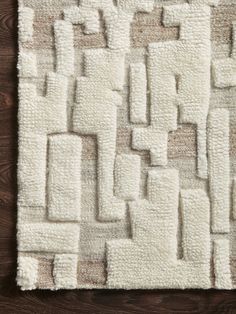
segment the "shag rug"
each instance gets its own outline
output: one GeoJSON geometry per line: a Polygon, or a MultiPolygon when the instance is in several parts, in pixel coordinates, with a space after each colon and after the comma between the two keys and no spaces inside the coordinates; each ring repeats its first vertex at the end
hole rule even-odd
{"type": "Polygon", "coordinates": [[[233,289],[236,285],[236,57],[236,0],[79,0],[19,0],[19,149],[18,172],[18,269],[17,282],[22,290],[39,289],[112,288],[136,289],[171,288],[233,289]]]}

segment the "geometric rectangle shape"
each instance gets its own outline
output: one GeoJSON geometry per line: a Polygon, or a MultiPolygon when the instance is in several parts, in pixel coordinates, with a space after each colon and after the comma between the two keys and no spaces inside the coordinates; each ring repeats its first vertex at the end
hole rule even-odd
{"type": "Polygon", "coordinates": [[[212,72],[215,86],[220,88],[231,87],[236,86],[236,22],[235,19],[232,23],[232,39],[231,52],[230,57],[227,58],[217,59],[213,61],[213,70],[212,72]]]}
{"type": "Polygon", "coordinates": [[[56,64],[57,72],[66,76],[73,75],[74,71],[74,47],[73,29],[72,24],[66,21],[56,21],[54,25],[55,38],[55,42],[57,54],[56,59],[56,64]]]}
{"type": "Polygon", "coordinates": [[[23,256],[19,256],[18,259],[18,268],[17,281],[18,285],[22,286],[22,290],[31,290],[36,289],[36,287],[38,280],[38,261],[36,258],[23,256]]]}
{"type": "Polygon", "coordinates": [[[62,135],[54,135],[49,137],[48,171],[47,192],[48,190],[48,216],[50,220],[61,221],[78,221],[80,218],[81,180],[81,139],[76,135],[60,134],[62,135]]]}
{"type": "Polygon", "coordinates": [[[67,253],[77,253],[79,246],[79,226],[75,224],[69,223],[57,223],[59,224],[51,223],[33,223],[29,224],[23,224],[18,226],[18,247],[20,251],[25,252],[44,252],[67,253]]]}
{"type": "Polygon", "coordinates": [[[233,0],[170,0],[166,1],[150,0],[40,0],[19,0],[19,101],[18,216],[17,226],[18,238],[18,270],[17,281],[23,290],[38,289],[114,288],[133,289],[236,288],[236,268],[233,264],[236,256],[236,179],[235,130],[236,119],[235,100],[236,38],[234,13],[236,6],[233,0]]]}
{"type": "Polygon", "coordinates": [[[139,197],[140,179],[140,173],[141,161],[139,156],[135,155],[121,154],[123,155],[117,155],[115,163],[115,174],[114,172],[115,180],[115,192],[116,196],[122,199],[127,200],[134,200],[139,197]]]}
{"type": "Polygon", "coordinates": [[[56,289],[75,289],[77,286],[77,271],[78,259],[77,255],[65,254],[56,254],[54,258],[53,275],[56,289]]]}
{"type": "Polygon", "coordinates": [[[208,146],[209,168],[209,184],[211,201],[212,215],[212,231],[215,233],[225,233],[229,232],[230,224],[229,225],[230,205],[230,172],[229,149],[229,114],[228,110],[222,109],[215,109],[210,112],[208,124],[208,146]]]}
{"type": "Polygon", "coordinates": [[[131,64],[130,69],[130,119],[132,123],[145,123],[147,122],[146,113],[146,101],[147,97],[146,93],[147,91],[147,87],[146,68],[144,64],[140,63],[138,64],[131,64]]]}
{"type": "Polygon", "coordinates": [[[18,60],[18,64],[19,76],[22,77],[37,77],[37,62],[35,53],[30,53],[26,51],[23,51],[19,56],[18,60]]]}
{"type": "Polygon", "coordinates": [[[27,137],[21,137],[19,140],[19,148],[18,171],[18,184],[19,188],[18,193],[18,203],[22,206],[45,206],[46,197],[45,193],[46,177],[46,158],[47,138],[43,136],[35,136],[34,135],[27,137]]]}
{"type": "Polygon", "coordinates": [[[227,58],[227,59],[220,60],[216,60],[215,59],[213,71],[214,69],[214,80],[215,86],[220,88],[231,87],[236,86],[236,59],[231,58],[227,58]]]}
{"type": "MultiPolygon", "coordinates": [[[[196,190],[182,190],[181,195],[182,217],[183,221],[182,236],[183,256],[185,260],[198,262],[200,260],[205,261],[210,260],[210,223],[209,225],[210,217],[210,211],[209,200],[206,193],[204,191],[195,189],[196,190]]],[[[210,264],[209,267],[210,270],[210,264]]]]}
{"type": "Polygon", "coordinates": [[[22,43],[24,43],[32,40],[33,38],[33,25],[34,15],[34,11],[32,8],[28,7],[23,7],[23,6],[19,8],[19,38],[22,43]]]}
{"type": "Polygon", "coordinates": [[[214,263],[215,283],[215,287],[218,289],[232,289],[232,284],[230,266],[230,259],[229,255],[230,251],[229,240],[225,239],[219,239],[214,241],[214,263]]]}

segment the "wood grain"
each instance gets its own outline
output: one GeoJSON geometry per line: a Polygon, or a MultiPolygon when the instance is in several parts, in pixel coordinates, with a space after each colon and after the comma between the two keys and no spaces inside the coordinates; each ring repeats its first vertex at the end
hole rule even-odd
{"type": "Polygon", "coordinates": [[[21,292],[16,286],[15,280],[16,264],[16,197],[17,193],[16,174],[17,152],[17,74],[16,70],[17,54],[17,0],[0,0],[0,313],[15,314],[41,313],[46,314],[91,313],[102,314],[115,313],[119,314],[134,313],[188,314],[206,313],[219,314],[236,313],[236,292],[214,291],[198,291],[194,290],[188,291],[117,291],[60,291],[56,292],[44,291],[21,292]]]}

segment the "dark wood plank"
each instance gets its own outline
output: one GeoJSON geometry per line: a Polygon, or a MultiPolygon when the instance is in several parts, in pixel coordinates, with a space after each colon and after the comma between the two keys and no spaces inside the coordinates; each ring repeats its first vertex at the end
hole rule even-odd
{"type": "Polygon", "coordinates": [[[106,314],[113,313],[122,314],[131,313],[192,314],[196,313],[219,314],[236,313],[236,292],[232,291],[227,292],[210,290],[210,291],[125,291],[60,291],[56,292],[44,291],[23,292],[18,289],[15,282],[16,264],[16,197],[17,193],[16,174],[17,152],[17,73],[16,69],[17,55],[17,0],[0,0],[0,313],[13,314],[43,313],[48,314],[87,313],[106,314]]]}

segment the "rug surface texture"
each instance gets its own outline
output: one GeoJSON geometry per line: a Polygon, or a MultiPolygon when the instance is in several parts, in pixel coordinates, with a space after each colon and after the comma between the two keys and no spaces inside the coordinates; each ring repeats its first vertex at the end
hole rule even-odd
{"type": "Polygon", "coordinates": [[[232,289],[236,287],[236,6],[235,0],[53,0],[19,0],[19,58],[18,62],[19,86],[18,228],[18,261],[17,284],[24,290],[38,289],[115,288],[134,289],[173,288],[232,289]]]}

